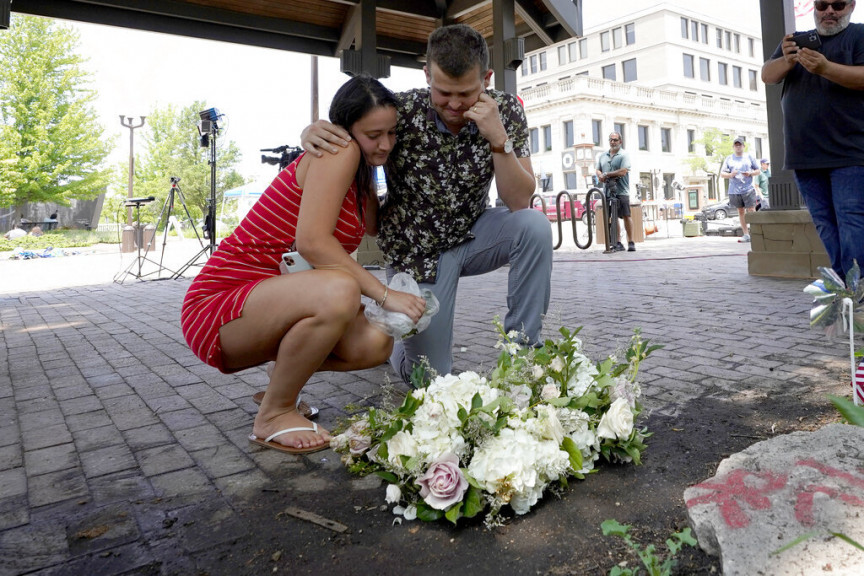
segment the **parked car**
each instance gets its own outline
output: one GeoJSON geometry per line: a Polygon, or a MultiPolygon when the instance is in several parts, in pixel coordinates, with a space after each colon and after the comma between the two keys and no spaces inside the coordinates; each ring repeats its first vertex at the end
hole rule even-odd
{"type": "MultiPolygon", "coordinates": [[[[728,200],[723,202],[708,205],[703,208],[701,212],[704,217],[709,220],[722,220],[731,216],[737,216],[737,208],[731,205],[728,200]]],[[[769,208],[769,202],[767,196],[759,200],[756,207],[756,211],[769,208]]]]}
{"type": "MultiPolygon", "coordinates": [[[[558,212],[556,208],[556,200],[559,193],[544,193],[540,195],[545,199],[546,208],[545,212],[548,219],[552,222],[556,222],[558,218],[558,212]]],[[[573,196],[573,208],[576,218],[587,224],[587,212],[583,203],[579,198],[584,199],[584,192],[571,193],[573,196]]],[[[571,219],[571,206],[569,198],[566,195],[561,198],[561,213],[565,221],[571,219]]],[[[599,200],[594,199],[591,202],[591,211],[594,212],[596,205],[599,200]]],[[[542,206],[539,201],[535,201],[534,209],[542,210],[542,206]]]]}

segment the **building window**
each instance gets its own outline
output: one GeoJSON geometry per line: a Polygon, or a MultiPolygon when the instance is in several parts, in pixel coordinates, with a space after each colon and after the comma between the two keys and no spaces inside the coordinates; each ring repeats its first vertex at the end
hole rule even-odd
{"type": "Polygon", "coordinates": [[[649,126],[639,125],[638,128],[638,144],[639,150],[645,151],[649,150],[648,139],[649,141],[649,126]]]}
{"type": "Polygon", "coordinates": [[[619,27],[612,30],[613,48],[618,49],[622,47],[623,41],[622,29],[623,28],[619,27]]]}
{"type": "Polygon", "coordinates": [[[731,50],[731,32],[729,31],[725,31],[725,46],[726,50],[731,50]]]}
{"type": "Polygon", "coordinates": [[[615,64],[611,64],[602,67],[602,78],[609,80],[616,80],[616,73],[615,64]]]}
{"type": "Polygon", "coordinates": [[[530,141],[530,145],[531,153],[535,154],[539,153],[539,132],[537,128],[531,128],[529,131],[530,141]]]}
{"type": "Polygon", "coordinates": [[[762,137],[754,137],[754,153],[757,158],[762,158],[763,154],[762,145],[762,137]]]}
{"type": "Polygon", "coordinates": [[[564,172],[565,188],[569,190],[578,189],[579,187],[578,176],[578,172],[564,172]]]}
{"type": "Polygon", "coordinates": [[[637,80],[637,69],[636,58],[622,61],[623,75],[623,82],[632,82],[637,80]]]}
{"type": "Polygon", "coordinates": [[[698,42],[699,23],[695,21],[691,21],[691,38],[694,42],[698,42]]]}
{"type": "Polygon", "coordinates": [[[544,145],[544,151],[552,151],[552,133],[550,124],[542,127],[543,131],[544,145]]]}
{"type": "Polygon", "coordinates": [[[695,130],[691,129],[687,129],[687,143],[688,153],[695,153],[695,130]]]}
{"type": "Polygon", "coordinates": [[[625,28],[625,39],[626,45],[630,45],[634,44],[636,40],[635,37],[635,25],[632,23],[625,25],[624,30],[625,28]]]}
{"type": "Polygon", "coordinates": [[[688,38],[689,28],[689,23],[687,18],[682,17],[681,20],[681,32],[682,38],[686,39],[688,38]]]}
{"type": "Polygon", "coordinates": [[[567,45],[568,54],[570,62],[574,62],[578,60],[578,42],[572,42],[567,45]]]}
{"type": "Polygon", "coordinates": [[[740,47],[741,49],[740,42],[740,34],[734,34],[733,39],[734,37],[734,50],[736,53],[740,53],[740,47]]]}
{"type": "Polygon", "coordinates": [[[567,63],[567,46],[558,46],[558,56],[559,66],[567,63]]]}
{"type": "Polygon", "coordinates": [[[580,59],[584,59],[588,57],[588,45],[587,38],[581,38],[579,41],[579,45],[580,59]]]}
{"type": "Polygon", "coordinates": [[[547,68],[547,63],[546,52],[544,51],[539,54],[540,66],[540,70],[544,72],[547,68]]]}
{"type": "Polygon", "coordinates": [[[602,120],[592,119],[592,140],[595,146],[600,146],[602,142],[603,135],[602,126],[602,120]]]}
{"type": "Polygon", "coordinates": [[[721,48],[722,50],[723,44],[723,30],[720,28],[716,28],[716,42],[717,48],[721,48]]]}
{"type": "Polygon", "coordinates": [[[528,66],[527,64],[523,62],[520,66],[521,71],[521,75],[524,77],[528,75],[528,66]]]}
{"type": "Polygon", "coordinates": [[[532,55],[529,60],[530,64],[530,73],[534,74],[538,72],[537,63],[537,57],[536,55],[532,55]]]}
{"type": "Polygon", "coordinates": [[[671,128],[661,128],[660,132],[661,140],[661,148],[662,152],[671,152],[671,128]]]}
{"type": "Polygon", "coordinates": [[[703,44],[708,44],[708,25],[706,24],[702,24],[700,25],[701,33],[701,40],[703,44]]]}
{"type": "Polygon", "coordinates": [[[700,76],[701,80],[706,81],[710,81],[710,60],[705,58],[700,58],[700,76]]]}
{"type": "Polygon", "coordinates": [[[617,123],[617,122],[613,124],[613,130],[619,134],[621,138],[621,145],[624,146],[626,141],[625,129],[625,125],[622,123],[617,123]]]}
{"type": "Polygon", "coordinates": [[[728,84],[728,65],[722,62],[718,62],[718,80],[719,84],[724,86],[728,84]]]}
{"type": "Polygon", "coordinates": [[[751,58],[755,57],[755,42],[754,38],[748,38],[748,49],[749,55],[751,58]]]}
{"type": "Polygon", "coordinates": [[[752,69],[748,71],[749,77],[749,87],[751,91],[757,91],[757,72],[752,69]]]}
{"type": "Polygon", "coordinates": [[[605,31],[600,34],[601,51],[606,52],[610,50],[610,36],[609,31],[605,31]]]}
{"type": "Polygon", "coordinates": [[[694,56],[689,54],[683,54],[683,66],[684,76],[687,78],[694,78],[694,56]]]}
{"type": "Polygon", "coordinates": [[[573,120],[563,121],[564,146],[568,148],[573,146],[575,142],[574,133],[573,120]]]}
{"type": "Polygon", "coordinates": [[[736,88],[742,88],[742,68],[737,66],[733,66],[732,71],[733,69],[733,86],[736,88]]]}

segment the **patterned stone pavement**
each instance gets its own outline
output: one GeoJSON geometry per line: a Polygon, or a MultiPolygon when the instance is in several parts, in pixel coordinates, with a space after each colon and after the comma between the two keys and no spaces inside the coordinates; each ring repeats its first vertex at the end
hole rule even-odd
{"type": "MultiPolygon", "coordinates": [[[[299,458],[251,447],[247,440],[256,408],[249,396],[267,384],[263,367],[225,376],[196,360],[183,342],[178,323],[180,303],[190,279],[111,283],[118,266],[116,254],[92,254],[47,261],[0,261],[0,494],[0,574],[230,574],[227,547],[253,543],[268,527],[251,523],[245,513],[264,494],[279,493],[281,498],[335,489],[347,514],[383,503],[383,490],[370,505],[368,482],[349,479],[332,451],[299,458]],[[59,266],[72,266],[78,275],[65,286],[59,266]]],[[[810,301],[801,291],[808,281],[751,277],[747,275],[746,246],[730,238],[667,238],[655,234],[634,253],[602,254],[597,248],[581,251],[566,246],[556,253],[547,332],[553,337],[559,326],[585,326],[581,334],[589,354],[605,354],[624,347],[635,327],[663,347],[644,366],[641,378],[648,412],[674,418],[689,402],[702,397],[725,401],[787,393],[818,395],[841,392],[848,365],[845,346],[806,328],[810,301]]],[[[506,269],[485,276],[463,279],[458,298],[455,367],[460,370],[489,368],[497,357],[491,318],[505,313],[506,269]]],[[[363,372],[318,374],[304,389],[304,398],[321,409],[320,422],[332,428],[346,415],[346,406],[379,402],[383,383],[393,380],[393,371],[384,366],[363,372]]],[[[293,519],[291,552],[271,568],[297,573],[369,573],[340,562],[339,549],[327,548],[331,570],[302,559],[330,536],[327,530],[293,519]]],[[[373,509],[374,521],[354,529],[355,552],[391,537],[404,546],[452,542],[458,533],[438,529],[424,537],[405,527],[390,528],[389,513],[373,509]]],[[[496,537],[461,552],[492,558],[479,573],[499,573],[504,562],[515,567],[533,554],[496,537]]],[[[541,529],[541,512],[518,520],[510,535],[541,529]]],[[[533,566],[541,573],[557,566],[539,545],[533,566]]],[[[384,562],[377,572],[386,573],[396,565],[384,562]]]]}

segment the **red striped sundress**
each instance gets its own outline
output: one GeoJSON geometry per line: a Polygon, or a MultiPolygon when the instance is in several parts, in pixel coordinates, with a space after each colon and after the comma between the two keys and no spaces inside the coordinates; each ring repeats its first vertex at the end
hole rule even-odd
{"type": "MultiPolygon", "coordinates": [[[[296,168],[302,156],[278,175],[233,233],[221,242],[199,274],[194,279],[185,296],[181,312],[181,326],[184,338],[195,355],[208,364],[224,372],[219,335],[221,326],[241,316],[246,299],[252,290],[260,281],[280,274],[279,263],[282,253],[289,251],[294,242],[302,191],[296,181],[296,168]]],[[[348,254],[357,249],[365,232],[365,223],[358,217],[356,185],[352,184],[342,204],[334,234],[348,254]]]]}

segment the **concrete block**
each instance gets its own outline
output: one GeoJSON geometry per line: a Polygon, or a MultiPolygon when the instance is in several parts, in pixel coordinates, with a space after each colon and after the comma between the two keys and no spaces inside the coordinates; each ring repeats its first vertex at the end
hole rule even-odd
{"type": "Polygon", "coordinates": [[[810,254],[787,252],[783,253],[750,251],[748,255],[748,274],[756,276],[764,276],[790,278],[800,278],[804,279],[818,277],[813,274],[814,268],[812,264],[810,254]]]}

